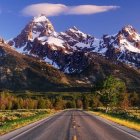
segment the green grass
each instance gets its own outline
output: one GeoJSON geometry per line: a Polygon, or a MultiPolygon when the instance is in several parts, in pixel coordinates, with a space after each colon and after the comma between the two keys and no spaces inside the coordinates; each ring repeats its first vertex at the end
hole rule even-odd
{"type": "Polygon", "coordinates": [[[2,135],[11,131],[27,125],[31,123],[35,122],[44,118],[50,116],[56,112],[57,111],[51,110],[22,110],[24,111],[18,110],[20,111],[4,111],[0,112],[0,115],[3,117],[0,117],[0,135],[2,135]]]}
{"type": "Polygon", "coordinates": [[[106,113],[99,111],[97,112],[93,111],[89,111],[95,115],[99,116],[114,122],[127,127],[130,128],[134,129],[138,131],[140,131],[140,119],[135,116],[131,115],[126,114],[128,113],[124,114],[126,113],[122,114],[124,113],[120,114],[122,113],[115,113],[117,114],[113,113],[109,112],[111,113],[106,113]]]}

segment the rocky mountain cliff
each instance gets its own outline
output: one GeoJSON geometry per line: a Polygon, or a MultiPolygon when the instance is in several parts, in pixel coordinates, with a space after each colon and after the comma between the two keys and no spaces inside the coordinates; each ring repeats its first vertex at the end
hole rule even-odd
{"type": "Polygon", "coordinates": [[[50,90],[53,88],[68,86],[70,85],[70,81],[68,77],[61,72],[50,65],[45,63],[41,61],[37,58],[25,55],[23,55],[19,53],[10,47],[8,44],[4,43],[4,39],[0,39],[0,89],[22,90],[26,89],[27,90],[50,90]]]}
{"type": "Polygon", "coordinates": [[[78,88],[78,90],[83,91],[87,88],[87,89],[91,89],[97,82],[102,81],[109,75],[113,75],[121,79],[127,84],[128,90],[140,92],[140,36],[138,32],[130,25],[126,26],[120,30],[117,34],[113,35],[105,35],[100,39],[98,39],[93,36],[84,33],[75,27],[70,28],[64,32],[56,32],[52,24],[49,20],[45,15],[41,15],[32,19],[25,27],[18,36],[9,41],[8,40],[8,44],[2,39],[0,39],[0,89],[4,88],[16,90],[21,89],[41,90],[62,89],[63,91],[68,89],[72,91],[78,88]]]}
{"type": "Polygon", "coordinates": [[[104,57],[113,61],[120,62],[124,63],[131,67],[138,69],[140,68],[140,36],[136,30],[130,25],[126,26],[120,30],[117,34],[113,35],[105,35],[100,39],[98,39],[93,36],[86,34],[79,30],[75,27],[73,27],[64,32],[57,33],[54,29],[53,25],[45,15],[41,15],[37,17],[34,17],[31,23],[30,21],[18,36],[12,40],[8,41],[9,45],[13,46],[18,52],[38,57],[43,60],[57,68],[66,73],[79,73],[85,69],[90,63],[91,59],[87,57],[88,53],[92,54],[96,53],[104,57]]]}
{"type": "Polygon", "coordinates": [[[128,90],[135,91],[140,91],[138,87],[140,87],[140,74],[138,71],[131,68],[124,64],[119,62],[113,61],[104,57],[105,56],[100,56],[96,53],[87,53],[85,54],[80,51],[75,52],[75,56],[78,58],[72,58],[75,59],[75,65],[72,66],[76,68],[76,63],[77,62],[77,71],[78,69],[78,65],[81,65],[84,61],[85,65],[84,64],[85,68],[80,68],[83,69],[81,72],[68,74],[68,75],[55,68],[51,65],[47,63],[40,58],[33,55],[23,54],[19,53],[8,45],[3,39],[0,39],[0,89],[21,90],[35,90],[42,91],[40,90],[51,91],[91,91],[92,86],[94,86],[97,82],[102,81],[107,77],[107,76],[112,75],[121,79],[125,82],[128,88],[128,90]],[[82,61],[81,63],[78,62],[79,60],[82,61]],[[81,60],[79,58],[80,58],[81,55],[81,60]]]}

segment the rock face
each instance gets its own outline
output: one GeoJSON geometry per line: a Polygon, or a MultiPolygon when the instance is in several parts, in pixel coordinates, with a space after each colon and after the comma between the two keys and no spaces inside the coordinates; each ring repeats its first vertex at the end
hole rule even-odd
{"type": "Polygon", "coordinates": [[[125,26],[121,31],[119,31],[117,35],[111,36],[107,36],[103,38],[104,42],[106,41],[106,42],[108,49],[106,52],[106,56],[111,59],[113,59],[124,63],[136,68],[140,68],[140,50],[139,46],[140,42],[140,36],[137,32],[132,26],[128,25],[129,26],[125,26]]]}
{"type": "Polygon", "coordinates": [[[0,42],[1,44],[4,43],[4,39],[2,38],[0,38],[0,42]]]}
{"type": "Polygon", "coordinates": [[[11,40],[10,43],[11,45],[15,45],[16,49],[17,48],[21,47],[26,46],[27,40],[32,41],[30,42],[35,41],[33,40],[37,37],[47,36],[45,37],[49,36],[54,33],[54,28],[50,21],[44,16],[42,15],[38,17],[36,17],[30,22],[26,26],[22,31],[21,34],[18,35],[17,38],[14,39],[13,42],[11,40]],[[13,44],[14,43],[16,44],[13,44]]]}
{"type": "Polygon", "coordinates": [[[38,57],[43,60],[57,68],[66,73],[79,73],[83,71],[93,61],[92,58],[86,56],[97,54],[111,60],[115,63],[121,62],[130,66],[139,70],[140,66],[140,36],[136,30],[130,25],[126,26],[120,30],[117,34],[113,35],[104,35],[100,40],[90,35],[84,33],[79,30],[75,27],[73,27],[64,32],[57,33],[54,28],[50,21],[49,21],[45,15],[41,15],[34,18],[22,31],[18,36],[8,43],[15,48],[18,52],[38,57]]]}
{"type": "Polygon", "coordinates": [[[23,55],[12,49],[11,48],[8,44],[2,43],[0,43],[0,89],[20,90],[47,90],[45,91],[50,90],[54,88],[66,86],[70,85],[69,84],[69,79],[61,72],[50,65],[47,64],[34,57],[23,55]]]}
{"type": "MultiPolygon", "coordinates": [[[[24,55],[18,52],[5,43],[0,43],[0,89],[21,90],[52,91],[81,91],[79,92],[87,91],[91,91],[91,87],[98,81],[102,81],[109,75],[113,75],[123,80],[131,91],[136,91],[140,92],[140,73],[124,64],[119,62],[115,63],[111,60],[99,55],[98,53],[87,53],[86,51],[80,50],[80,47],[77,51],[66,53],[59,50],[55,51],[50,49],[46,50],[48,57],[52,58],[52,60],[47,58],[44,54],[39,54],[38,53],[38,57],[30,55],[24,55]],[[61,66],[65,72],[71,73],[73,74],[65,74],[61,71],[51,66],[58,67],[57,63],[61,66]],[[44,60],[53,64],[51,65],[41,60],[42,55],[47,59],[44,60]],[[68,68],[70,69],[65,69],[65,67],[68,68]]],[[[43,47],[39,43],[37,47],[43,47]]],[[[48,46],[43,46],[46,47],[48,46]]]]}

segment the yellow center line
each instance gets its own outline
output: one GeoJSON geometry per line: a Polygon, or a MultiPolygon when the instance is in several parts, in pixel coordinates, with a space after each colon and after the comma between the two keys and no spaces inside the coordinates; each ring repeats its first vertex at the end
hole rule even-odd
{"type": "Polygon", "coordinates": [[[76,126],[73,126],[73,128],[76,128],[76,126]]]}
{"type": "Polygon", "coordinates": [[[72,137],[74,138],[71,140],[77,140],[77,136],[76,135],[72,137]]]}

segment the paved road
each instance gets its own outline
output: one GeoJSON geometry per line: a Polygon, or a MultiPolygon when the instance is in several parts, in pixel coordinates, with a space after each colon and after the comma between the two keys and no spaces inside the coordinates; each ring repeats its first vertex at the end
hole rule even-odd
{"type": "Polygon", "coordinates": [[[21,133],[18,135],[11,137],[10,140],[136,140],[140,139],[136,137],[122,131],[113,127],[110,125],[99,119],[95,116],[93,116],[84,112],[85,111],[73,110],[68,110],[70,111],[66,111],[59,113],[61,114],[56,115],[50,119],[46,121],[42,124],[33,129],[28,130],[25,132],[21,133]]]}

